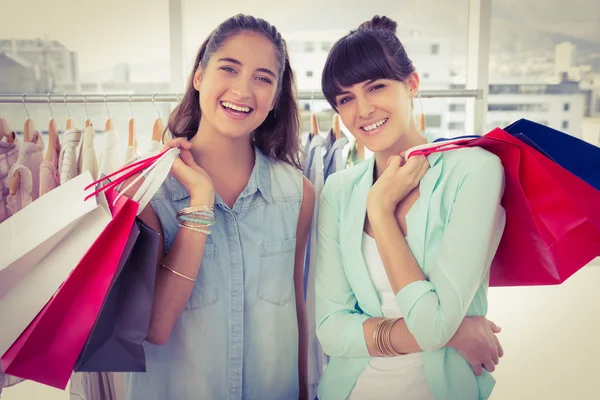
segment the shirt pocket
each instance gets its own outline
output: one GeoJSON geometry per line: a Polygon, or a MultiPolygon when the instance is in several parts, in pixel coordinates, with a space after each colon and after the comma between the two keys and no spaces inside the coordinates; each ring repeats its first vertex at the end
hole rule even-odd
{"type": "Polygon", "coordinates": [[[219,299],[218,258],[217,250],[215,244],[206,243],[204,249],[204,253],[200,269],[191,294],[185,308],[189,310],[200,308],[216,303],[219,299]]]}
{"type": "Polygon", "coordinates": [[[263,242],[260,246],[260,267],[258,287],[258,297],[263,300],[279,305],[284,305],[289,302],[294,293],[294,264],[295,258],[296,238],[287,240],[271,242],[263,242]]]}

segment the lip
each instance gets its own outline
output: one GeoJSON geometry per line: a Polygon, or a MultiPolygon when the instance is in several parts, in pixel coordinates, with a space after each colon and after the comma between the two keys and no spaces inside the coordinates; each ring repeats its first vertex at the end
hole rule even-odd
{"type": "Polygon", "coordinates": [[[225,115],[234,120],[243,120],[249,117],[253,113],[254,109],[248,105],[241,103],[232,101],[220,101],[219,104],[221,109],[225,115]],[[246,107],[250,108],[250,112],[244,113],[238,112],[224,106],[223,105],[224,102],[230,103],[238,107],[246,107]]]}
{"type": "Polygon", "coordinates": [[[372,122],[365,124],[360,127],[361,133],[366,136],[371,137],[377,135],[387,124],[388,121],[389,123],[389,118],[382,118],[386,120],[383,124],[376,128],[370,131],[368,131],[364,130],[363,126],[368,126],[381,120],[382,119],[375,120],[372,122]]]}

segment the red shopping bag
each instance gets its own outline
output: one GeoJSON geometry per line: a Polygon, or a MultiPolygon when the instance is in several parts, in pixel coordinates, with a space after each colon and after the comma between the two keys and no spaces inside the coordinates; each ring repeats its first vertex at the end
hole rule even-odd
{"type": "Polygon", "coordinates": [[[429,146],[409,152],[409,156],[450,150],[455,148],[479,146],[495,154],[501,159],[505,172],[506,185],[502,203],[506,213],[506,225],[502,239],[491,267],[490,286],[520,286],[560,284],[600,254],[600,214],[596,205],[600,204],[600,192],[550,159],[545,157],[533,148],[500,129],[496,128],[480,138],[470,138],[436,142],[429,146]]]}
{"type": "Polygon", "coordinates": [[[28,379],[61,389],[65,388],[78,358],[95,322],[108,291],[134,222],[139,204],[123,196],[113,210],[113,218],[54,296],[47,304],[1,359],[4,373],[28,379]]]}

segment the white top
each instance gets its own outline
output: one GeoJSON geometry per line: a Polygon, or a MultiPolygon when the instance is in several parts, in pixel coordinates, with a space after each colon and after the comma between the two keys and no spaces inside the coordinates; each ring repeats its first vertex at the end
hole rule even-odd
{"type": "MultiPolygon", "coordinates": [[[[348,399],[409,400],[435,400],[427,383],[421,353],[413,353],[394,357],[373,357],[359,377],[348,399]]],[[[394,299],[395,297],[374,239],[363,232],[362,249],[362,254],[370,276],[379,298],[383,315],[387,318],[401,318],[402,314],[394,299]]]]}
{"type": "Polygon", "coordinates": [[[72,129],[66,131],[63,135],[63,141],[60,152],[59,161],[60,184],[64,184],[73,178],[79,175],[78,160],[78,155],[77,148],[81,140],[82,135],[82,131],[78,129],[72,129]]]}
{"type": "Polygon", "coordinates": [[[93,179],[96,180],[98,176],[98,163],[94,146],[95,130],[92,124],[84,130],[81,145],[81,151],[80,156],[78,162],[79,172],[80,174],[86,171],[90,171],[93,179]]]}
{"type": "Polygon", "coordinates": [[[121,150],[119,144],[119,138],[117,132],[114,130],[108,130],[104,136],[104,145],[100,153],[98,165],[98,179],[103,175],[108,175],[116,171],[124,165],[121,158],[121,150]]]}

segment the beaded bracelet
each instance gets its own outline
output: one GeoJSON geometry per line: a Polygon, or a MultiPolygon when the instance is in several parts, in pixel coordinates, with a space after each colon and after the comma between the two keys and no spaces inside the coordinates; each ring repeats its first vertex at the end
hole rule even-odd
{"type": "Polygon", "coordinates": [[[214,210],[214,205],[204,205],[202,206],[189,207],[181,209],[177,212],[176,217],[179,226],[196,232],[200,232],[208,235],[212,232],[208,228],[216,222],[214,210]]]}

